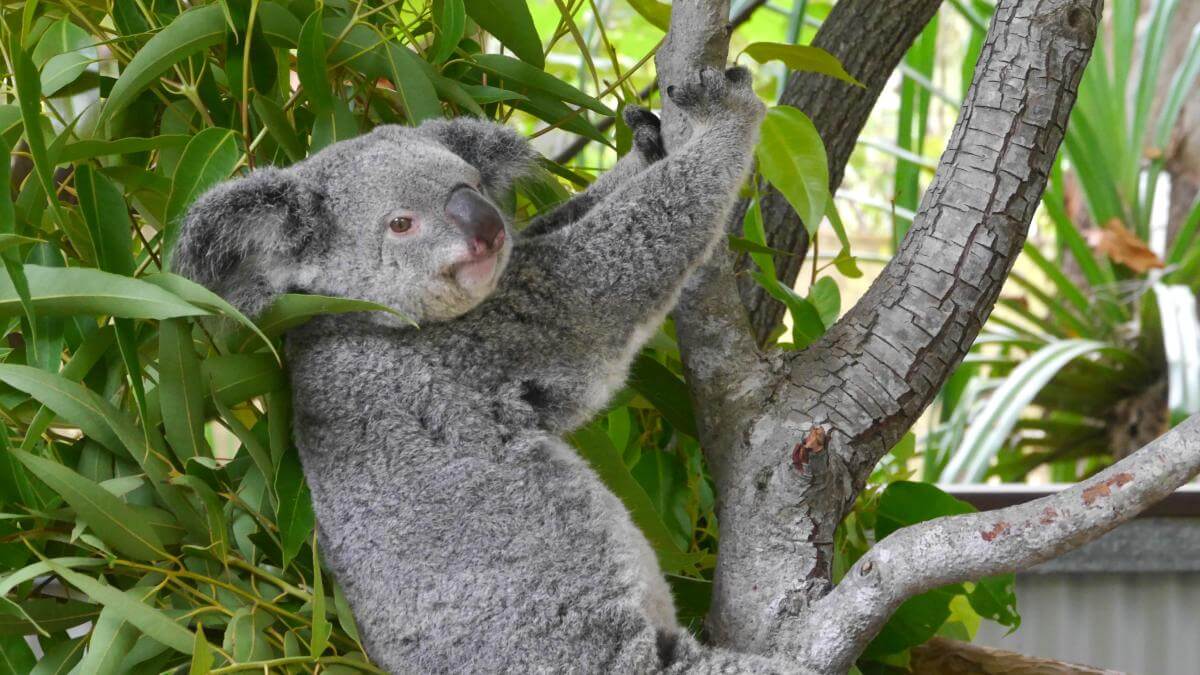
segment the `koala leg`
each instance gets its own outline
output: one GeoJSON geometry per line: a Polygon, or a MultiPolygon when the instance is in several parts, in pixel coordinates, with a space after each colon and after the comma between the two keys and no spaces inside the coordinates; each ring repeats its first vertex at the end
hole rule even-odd
{"type": "Polygon", "coordinates": [[[633,148],[625,155],[607,172],[595,180],[585,191],[575,195],[570,199],[553,210],[534,219],[521,234],[530,237],[550,233],[577,221],[606,196],[618,189],[620,185],[665,156],[660,129],[660,120],[652,113],[633,104],[624,109],[623,119],[633,132],[633,148]]]}
{"type": "Polygon", "coordinates": [[[667,94],[682,108],[694,130],[691,138],[685,145],[626,181],[587,212],[581,220],[547,237],[536,256],[548,266],[557,290],[594,319],[591,328],[626,332],[668,312],[688,274],[704,261],[725,232],[725,224],[739,188],[748,173],[759,124],[766,109],[753,93],[749,73],[740,67],[721,72],[708,67],[679,84],[668,88],[667,94]]]}

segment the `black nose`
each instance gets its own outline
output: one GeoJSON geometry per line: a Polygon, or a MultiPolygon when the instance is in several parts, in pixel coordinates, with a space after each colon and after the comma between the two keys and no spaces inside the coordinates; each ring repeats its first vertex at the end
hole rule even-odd
{"type": "Polygon", "coordinates": [[[449,221],[455,224],[471,241],[473,249],[481,248],[489,252],[498,248],[503,243],[504,225],[502,216],[490,202],[473,189],[464,186],[454,189],[445,206],[445,214],[449,221]]]}

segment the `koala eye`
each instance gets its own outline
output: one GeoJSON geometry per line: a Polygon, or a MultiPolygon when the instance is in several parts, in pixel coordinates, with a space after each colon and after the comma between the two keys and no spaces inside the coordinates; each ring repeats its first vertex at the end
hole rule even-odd
{"type": "Polygon", "coordinates": [[[410,217],[400,216],[396,216],[391,219],[388,225],[390,230],[395,233],[400,234],[408,232],[413,227],[413,222],[410,217]]]}

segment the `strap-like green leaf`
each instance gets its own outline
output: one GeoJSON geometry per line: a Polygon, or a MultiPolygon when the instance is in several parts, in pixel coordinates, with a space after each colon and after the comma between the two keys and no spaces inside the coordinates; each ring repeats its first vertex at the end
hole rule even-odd
{"type": "Polygon", "coordinates": [[[194,634],[174,621],[161,611],[132,597],[112,586],[101,583],[95,579],[72,571],[51,561],[47,561],[48,567],[65,581],[81,591],[94,601],[100,603],[106,608],[112,608],[116,615],[127,620],[151,638],[177,651],[187,654],[191,654],[194,642],[194,634]]]}
{"type": "MultiPolygon", "coordinates": [[[[137,279],[86,268],[55,268],[29,264],[24,266],[24,273],[29,285],[31,303],[39,315],[68,316],[82,314],[106,315],[126,318],[157,319],[205,315],[207,312],[158,287],[137,279]]],[[[20,315],[21,310],[20,299],[10,279],[0,279],[0,317],[20,315]]]]}
{"type": "Polygon", "coordinates": [[[139,93],[151,84],[166,70],[186,57],[202,49],[218,44],[224,39],[226,27],[220,4],[215,3],[191,9],[179,15],[145,44],[125,67],[110,93],[96,125],[101,126],[133,101],[139,93]]]}
{"type": "Polygon", "coordinates": [[[14,449],[12,453],[32,472],[72,506],[79,518],[107,544],[120,553],[141,560],[153,561],[168,557],[154,530],[138,518],[136,513],[122,501],[100,486],[59,463],[14,449]]]}

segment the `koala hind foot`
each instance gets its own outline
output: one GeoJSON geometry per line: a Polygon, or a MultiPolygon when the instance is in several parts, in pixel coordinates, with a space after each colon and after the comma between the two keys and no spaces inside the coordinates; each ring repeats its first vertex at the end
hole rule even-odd
{"type": "Polygon", "coordinates": [[[667,96],[682,109],[689,118],[696,123],[707,124],[727,119],[757,123],[765,113],[765,106],[753,91],[751,74],[744,67],[731,67],[723,72],[715,68],[705,66],[676,84],[667,86],[667,96]]]}
{"type": "Polygon", "coordinates": [[[648,165],[663,158],[666,154],[661,135],[661,123],[658,117],[649,111],[636,105],[627,105],[623,112],[623,119],[632,132],[634,150],[640,154],[648,165]]]}

